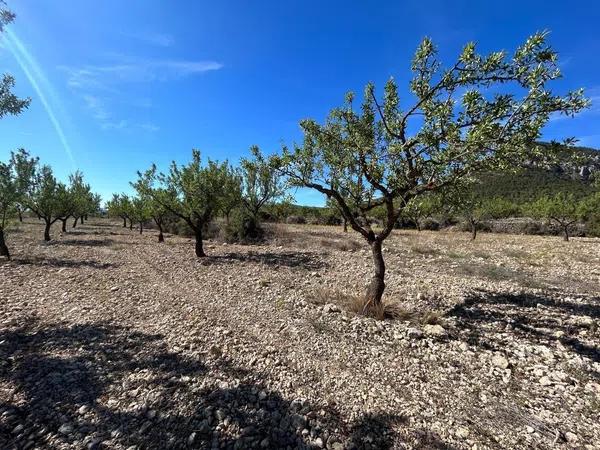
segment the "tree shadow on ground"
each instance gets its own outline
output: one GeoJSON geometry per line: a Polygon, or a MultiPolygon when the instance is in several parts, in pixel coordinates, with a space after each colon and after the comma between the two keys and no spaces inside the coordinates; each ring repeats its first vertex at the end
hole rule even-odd
{"type": "Polygon", "coordinates": [[[330,448],[383,449],[395,447],[403,438],[393,430],[404,423],[402,417],[390,415],[365,415],[352,422],[345,421],[333,407],[288,399],[262,385],[261,375],[233,365],[224,358],[171,351],[161,335],[144,333],[103,323],[71,325],[63,324],[43,325],[30,320],[28,326],[16,326],[0,331],[0,448],[21,448],[27,446],[42,448],[61,448],[67,445],[97,449],[136,446],[140,448],[316,448],[324,444],[330,448]],[[334,447],[336,441],[344,447],[334,447]]]}
{"type": "Polygon", "coordinates": [[[280,253],[268,252],[254,253],[256,252],[243,253],[231,252],[220,255],[208,255],[206,260],[208,264],[219,263],[226,263],[231,261],[235,261],[245,263],[255,263],[273,267],[296,267],[311,270],[315,270],[327,267],[327,263],[321,259],[316,253],[308,252],[284,252],[280,253]]]}
{"type": "Polygon", "coordinates": [[[65,239],[50,241],[44,244],[50,246],[67,246],[98,247],[109,246],[113,245],[115,241],[109,238],[99,239],[75,239],[65,239]]]}
{"type": "Polygon", "coordinates": [[[579,303],[571,299],[563,299],[533,294],[494,293],[482,291],[472,295],[450,310],[446,315],[459,319],[457,325],[459,331],[466,334],[468,343],[492,350],[502,350],[506,342],[506,334],[507,328],[522,342],[539,345],[553,346],[558,342],[578,354],[595,362],[600,362],[600,333],[597,320],[600,316],[600,297],[592,297],[582,298],[579,303]]]}
{"type": "Polygon", "coordinates": [[[111,263],[102,263],[92,260],[70,260],[51,257],[20,257],[18,258],[13,258],[12,264],[20,265],[49,266],[53,267],[78,268],[84,267],[96,269],[108,269],[117,267],[117,264],[111,263]]]}

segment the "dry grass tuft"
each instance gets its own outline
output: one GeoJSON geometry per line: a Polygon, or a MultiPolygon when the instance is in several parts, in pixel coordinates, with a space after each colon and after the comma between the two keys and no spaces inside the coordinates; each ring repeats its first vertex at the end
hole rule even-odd
{"type": "Polygon", "coordinates": [[[348,294],[338,290],[325,289],[321,288],[314,291],[309,300],[316,305],[335,304],[344,310],[353,314],[374,318],[378,320],[394,320],[405,321],[417,324],[435,324],[440,323],[442,315],[438,312],[423,312],[406,308],[398,302],[390,301],[384,301],[377,305],[367,304],[365,297],[362,295],[348,294]]]}

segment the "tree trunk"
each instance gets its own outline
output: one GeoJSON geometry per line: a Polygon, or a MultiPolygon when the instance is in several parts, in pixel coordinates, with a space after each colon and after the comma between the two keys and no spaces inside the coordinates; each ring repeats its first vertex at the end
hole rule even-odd
{"type": "Polygon", "coordinates": [[[347,220],[344,216],[343,221],[343,230],[344,232],[348,232],[347,220]]]}
{"type": "Polygon", "coordinates": [[[195,229],[195,253],[197,257],[206,257],[206,255],[204,252],[203,248],[202,231],[202,226],[197,226],[195,229]]]}
{"type": "Polygon", "coordinates": [[[84,216],[81,216],[80,219],[80,224],[83,225],[84,223],[84,216]]]}
{"type": "Polygon", "coordinates": [[[385,279],[385,264],[382,252],[382,245],[380,241],[375,241],[371,243],[372,253],[375,271],[370,283],[367,288],[366,299],[366,303],[374,306],[380,304],[385,287],[384,277],[385,279]]]}
{"type": "Polygon", "coordinates": [[[8,248],[6,245],[4,233],[4,229],[0,228],[0,256],[6,256],[9,261],[10,259],[10,253],[8,248]]]}
{"type": "Polygon", "coordinates": [[[76,228],[78,221],[79,218],[77,217],[75,217],[72,227],[72,228],[76,228]]]}
{"type": "Polygon", "coordinates": [[[471,240],[473,241],[476,239],[477,235],[477,227],[475,222],[471,221],[471,240]]]}
{"type": "Polygon", "coordinates": [[[130,224],[129,229],[132,230],[133,228],[133,222],[130,218],[130,224]]]}
{"type": "Polygon", "coordinates": [[[46,220],[45,224],[44,235],[44,239],[45,241],[49,241],[51,240],[50,235],[51,222],[47,220],[46,220]]]}
{"type": "Polygon", "coordinates": [[[66,225],[67,221],[66,217],[65,219],[61,219],[62,225],[62,232],[65,233],[67,232],[66,225]]]}
{"type": "Polygon", "coordinates": [[[18,215],[19,221],[20,222],[22,223],[23,221],[23,217],[22,212],[20,208],[17,208],[18,215]]]}
{"type": "Polygon", "coordinates": [[[564,241],[569,241],[569,232],[568,225],[566,226],[564,226],[564,238],[563,236],[564,241]]]}
{"type": "Polygon", "coordinates": [[[143,224],[144,223],[140,222],[139,227],[139,234],[142,235],[143,231],[143,224]]]}
{"type": "Polygon", "coordinates": [[[126,228],[127,226],[127,221],[125,217],[123,217],[123,227],[126,228]]]}
{"type": "Polygon", "coordinates": [[[88,214],[85,214],[84,217],[87,222],[88,220],[88,214]]]}
{"type": "Polygon", "coordinates": [[[157,225],[159,229],[158,242],[163,244],[164,240],[162,225],[163,224],[157,223],[157,225]]]}
{"type": "Polygon", "coordinates": [[[419,220],[415,220],[415,224],[418,232],[421,232],[421,225],[419,220]]]}

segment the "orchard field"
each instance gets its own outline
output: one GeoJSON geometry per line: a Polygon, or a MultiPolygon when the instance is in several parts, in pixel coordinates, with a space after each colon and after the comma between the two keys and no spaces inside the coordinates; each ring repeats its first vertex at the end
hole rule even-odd
{"type": "Polygon", "coordinates": [[[166,243],[158,245],[154,229],[141,234],[113,220],[95,218],[44,243],[38,219],[29,218],[8,233],[15,249],[11,261],[0,262],[0,448],[373,448],[589,448],[600,447],[600,351],[600,238],[574,238],[565,243],[559,237],[481,234],[472,242],[468,233],[395,230],[382,248],[388,264],[384,321],[358,315],[354,297],[371,277],[371,251],[354,233],[343,233],[341,227],[271,224],[267,240],[258,245],[231,245],[214,239],[205,241],[206,259],[193,256],[193,240],[166,234],[166,243]]]}

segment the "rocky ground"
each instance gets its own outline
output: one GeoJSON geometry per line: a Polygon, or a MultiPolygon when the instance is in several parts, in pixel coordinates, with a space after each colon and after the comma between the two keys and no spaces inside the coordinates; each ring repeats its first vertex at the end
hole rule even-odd
{"type": "Polygon", "coordinates": [[[386,242],[385,255],[388,266],[386,302],[407,313],[401,319],[382,321],[358,316],[344,310],[343,299],[361,292],[371,272],[370,256],[356,235],[330,227],[278,226],[268,245],[246,246],[208,242],[206,259],[195,259],[190,239],[171,236],[160,246],[153,231],[141,235],[104,220],[94,220],[61,236],[56,228],[53,242],[42,243],[42,227],[33,219],[8,235],[14,261],[0,261],[0,449],[288,448],[369,449],[600,448],[600,240],[579,238],[563,243],[560,238],[483,234],[472,244],[465,233],[399,231],[386,242]]]}

